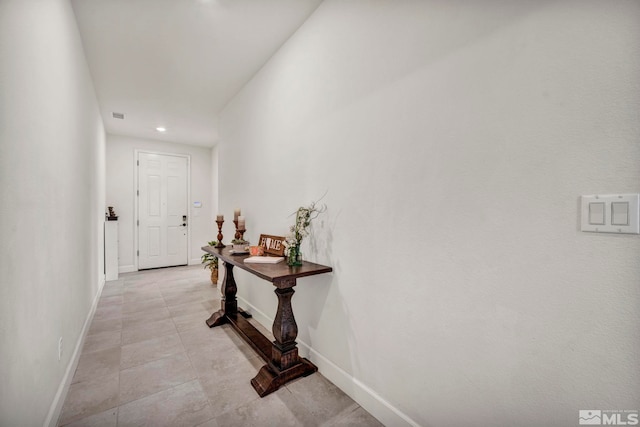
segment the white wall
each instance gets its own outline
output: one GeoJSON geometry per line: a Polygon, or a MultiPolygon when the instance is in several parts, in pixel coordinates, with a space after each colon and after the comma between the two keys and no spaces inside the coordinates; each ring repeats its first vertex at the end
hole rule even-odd
{"type": "Polygon", "coordinates": [[[84,327],[93,310],[103,280],[104,130],[72,9],[66,0],[37,1],[3,0],[0,4],[0,228],[0,426],[39,426],[55,423],[76,363],[84,327]],[[63,340],[62,358],[58,362],[58,341],[61,336],[63,340]]]}
{"type": "MultiPolygon", "coordinates": [[[[218,174],[219,168],[218,161],[219,163],[218,147],[217,145],[211,148],[211,214],[212,224],[216,216],[219,211],[219,195],[218,197],[219,189],[218,174]]],[[[212,240],[217,240],[217,224],[213,226],[214,233],[212,236],[212,240]]]]}
{"type": "Polygon", "coordinates": [[[135,271],[135,202],[134,161],[136,149],[165,153],[190,155],[191,171],[190,179],[191,201],[189,226],[191,235],[189,264],[200,264],[201,247],[214,237],[214,224],[212,215],[212,149],[203,147],[126,137],[107,134],[106,162],[107,178],[105,212],[108,206],[113,206],[118,217],[119,227],[119,262],[120,272],[135,271]],[[202,208],[193,208],[193,201],[201,201],[202,208]]]}
{"type": "MultiPolygon", "coordinates": [[[[311,346],[310,355],[324,373],[388,425],[459,426],[577,426],[579,409],[637,409],[640,401],[640,315],[640,235],[594,235],[579,231],[579,195],[640,191],[640,126],[636,116],[640,108],[640,1],[435,1],[327,0],[225,109],[220,119],[220,205],[226,215],[241,206],[247,218],[248,237],[255,241],[259,233],[284,234],[293,219],[287,215],[327,191],[328,212],[315,222],[315,236],[305,247],[306,258],[333,266],[334,274],[299,280],[293,302],[299,329],[299,342],[311,346]]],[[[276,300],[269,285],[238,271],[239,297],[264,321],[275,312],[276,300]]]]}

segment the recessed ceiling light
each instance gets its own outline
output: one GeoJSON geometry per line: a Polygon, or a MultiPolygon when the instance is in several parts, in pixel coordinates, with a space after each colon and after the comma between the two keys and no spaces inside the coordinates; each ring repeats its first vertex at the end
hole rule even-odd
{"type": "Polygon", "coordinates": [[[155,129],[159,132],[165,132],[166,130],[166,128],[162,127],[158,127],[155,129]]]}

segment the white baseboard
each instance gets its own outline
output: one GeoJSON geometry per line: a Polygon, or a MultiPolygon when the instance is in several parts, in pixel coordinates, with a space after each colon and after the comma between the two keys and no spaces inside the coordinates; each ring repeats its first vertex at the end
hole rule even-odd
{"type": "MultiPolygon", "coordinates": [[[[251,314],[253,319],[257,321],[270,331],[273,323],[273,319],[268,316],[245,299],[237,295],[238,302],[239,300],[238,306],[242,306],[243,309],[251,314]]],[[[222,282],[219,276],[219,282],[222,283],[222,282]]],[[[306,357],[306,355],[301,353],[302,356],[306,357]]]]}
{"type": "Polygon", "coordinates": [[[304,347],[308,347],[310,355],[309,359],[318,367],[319,372],[344,392],[378,420],[385,426],[402,427],[421,427],[417,423],[383,398],[376,392],[332,362],[321,354],[303,342],[298,341],[298,344],[304,347]]]}
{"type": "MultiPolygon", "coordinates": [[[[308,358],[317,366],[320,373],[339,388],[373,416],[386,426],[401,427],[421,427],[416,422],[391,404],[370,388],[311,347],[306,343],[298,339],[297,341],[300,355],[308,358]]],[[[237,298],[257,322],[270,329],[274,320],[255,307],[245,299],[238,296],[237,298]]]]}
{"type": "Polygon", "coordinates": [[[75,348],[64,375],[55,396],[46,419],[45,418],[44,427],[56,427],[68,392],[79,361],[84,342],[97,307],[98,302],[105,284],[104,274],[99,280],[98,291],[94,300],[91,308],[86,318],[75,348]]]}
{"type": "MultiPolygon", "coordinates": [[[[118,267],[118,271],[120,274],[125,273],[134,272],[138,271],[134,265],[126,265],[124,266],[120,266],[118,267]]],[[[201,264],[201,260],[199,259],[195,259],[188,262],[188,265],[197,265],[201,264]]]]}
{"type": "Polygon", "coordinates": [[[118,269],[119,273],[126,273],[133,272],[137,271],[137,270],[134,265],[127,265],[125,266],[119,266],[118,269]]]}

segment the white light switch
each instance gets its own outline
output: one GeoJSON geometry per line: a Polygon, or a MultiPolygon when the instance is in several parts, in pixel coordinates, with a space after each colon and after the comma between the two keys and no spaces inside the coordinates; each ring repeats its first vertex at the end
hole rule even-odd
{"type": "Polygon", "coordinates": [[[589,204],[589,224],[594,225],[605,225],[605,202],[594,202],[589,204]]]}
{"type": "Polygon", "coordinates": [[[611,202],[611,221],[612,225],[618,225],[625,226],[629,225],[629,202],[611,202]]]}
{"type": "Polygon", "coordinates": [[[581,230],[589,232],[606,233],[615,233],[640,234],[640,208],[639,204],[640,198],[640,194],[611,194],[607,195],[592,195],[582,196],[581,204],[582,208],[581,230]]]}

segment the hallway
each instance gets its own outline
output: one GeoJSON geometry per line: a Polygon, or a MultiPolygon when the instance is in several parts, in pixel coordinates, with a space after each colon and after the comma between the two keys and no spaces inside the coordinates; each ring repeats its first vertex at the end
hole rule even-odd
{"type": "Polygon", "coordinates": [[[249,382],[264,362],[226,325],[209,330],[204,321],[220,306],[219,289],[211,285],[207,272],[200,265],[143,271],[121,275],[118,281],[107,282],[100,298],[58,425],[63,426],[207,426],[377,426],[381,424],[319,373],[292,382],[269,396],[260,399],[249,382]]]}

